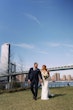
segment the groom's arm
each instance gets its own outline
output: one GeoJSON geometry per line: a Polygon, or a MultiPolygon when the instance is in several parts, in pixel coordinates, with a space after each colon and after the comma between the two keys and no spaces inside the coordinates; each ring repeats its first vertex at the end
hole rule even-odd
{"type": "Polygon", "coordinates": [[[42,75],[40,69],[39,71],[39,75],[41,80],[42,80],[42,75]]]}
{"type": "Polygon", "coordinates": [[[31,84],[30,76],[31,74],[31,67],[28,73],[28,83],[31,84]]]}
{"type": "Polygon", "coordinates": [[[28,80],[30,80],[31,68],[30,69],[28,73],[28,80]]]}

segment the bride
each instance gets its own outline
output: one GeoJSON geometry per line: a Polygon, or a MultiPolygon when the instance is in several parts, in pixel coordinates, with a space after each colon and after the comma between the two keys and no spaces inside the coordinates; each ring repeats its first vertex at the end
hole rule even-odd
{"type": "Polygon", "coordinates": [[[49,76],[50,76],[49,72],[46,67],[46,65],[43,65],[42,68],[41,72],[43,80],[42,87],[41,96],[41,100],[48,100],[49,98],[50,93],[49,88],[49,76]]]}

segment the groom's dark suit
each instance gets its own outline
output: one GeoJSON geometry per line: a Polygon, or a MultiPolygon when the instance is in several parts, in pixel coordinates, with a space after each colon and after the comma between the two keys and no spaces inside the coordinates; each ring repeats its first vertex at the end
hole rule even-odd
{"type": "Polygon", "coordinates": [[[37,97],[38,89],[39,76],[42,80],[42,76],[41,73],[39,69],[36,69],[30,68],[28,76],[28,80],[32,81],[31,82],[31,90],[35,98],[37,97]]]}

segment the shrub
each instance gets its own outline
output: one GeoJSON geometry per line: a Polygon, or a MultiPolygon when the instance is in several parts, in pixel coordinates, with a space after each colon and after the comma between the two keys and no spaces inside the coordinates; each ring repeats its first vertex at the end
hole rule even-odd
{"type": "Polygon", "coordinates": [[[5,85],[4,84],[0,84],[0,90],[4,90],[5,89],[5,85]]]}
{"type": "Polygon", "coordinates": [[[20,82],[17,82],[15,81],[11,83],[13,89],[14,88],[20,88],[21,86],[20,82]]]}

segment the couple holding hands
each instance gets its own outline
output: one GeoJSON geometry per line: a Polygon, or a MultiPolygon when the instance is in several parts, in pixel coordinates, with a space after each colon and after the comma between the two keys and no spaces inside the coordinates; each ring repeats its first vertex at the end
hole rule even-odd
{"type": "Polygon", "coordinates": [[[40,82],[42,86],[41,96],[41,100],[48,100],[50,95],[49,86],[49,76],[50,76],[49,72],[46,67],[46,65],[43,65],[41,70],[39,69],[38,68],[38,63],[34,63],[34,67],[32,68],[30,68],[28,76],[28,81],[31,87],[31,90],[33,95],[33,99],[36,100],[37,100],[38,90],[38,83],[40,82]]]}

